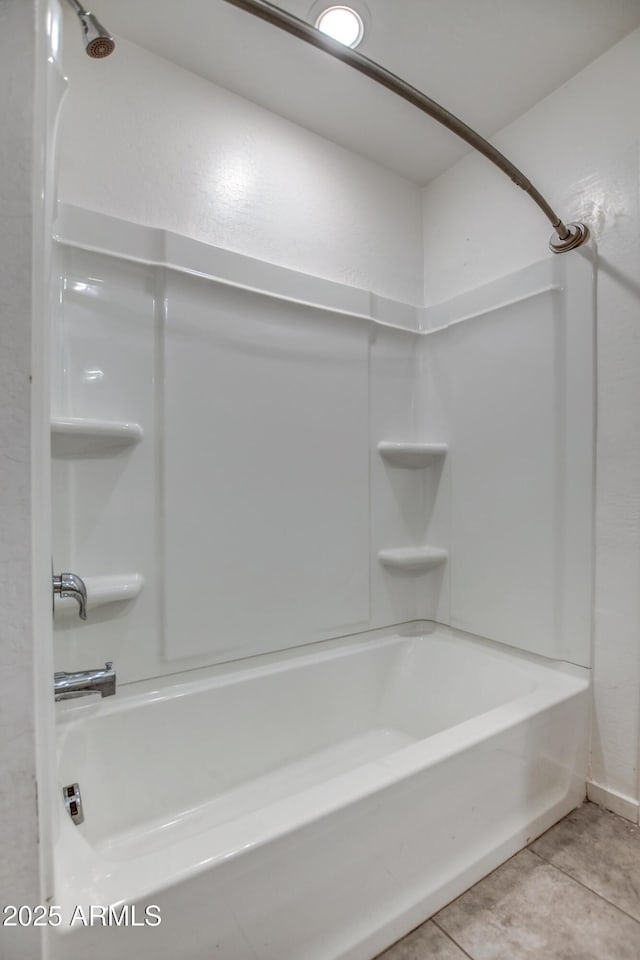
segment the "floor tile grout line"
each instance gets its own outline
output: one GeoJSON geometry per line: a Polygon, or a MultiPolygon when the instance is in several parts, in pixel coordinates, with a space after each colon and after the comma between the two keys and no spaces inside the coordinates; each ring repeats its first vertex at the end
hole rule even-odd
{"type": "Polygon", "coordinates": [[[640,920],[631,914],[626,910],[596,891],[585,883],[552,862],[545,857],[528,847],[527,848],[533,855],[539,858],[542,862],[547,864],[560,873],[570,879],[601,900],[614,908],[632,920],[640,926],[640,920]]]}
{"type": "Polygon", "coordinates": [[[463,954],[469,960],[475,960],[475,958],[464,949],[432,916],[431,921],[437,929],[451,941],[463,954]]]}
{"type": "MultiPolygon", "coordinates": [[[[618,912],[632,920],[636,925],[640,926],[640,919],[630,913],[618,904],[609,899],[572,874],[532,848],[541,838],[550,831],[545,831],[540,836],[535,838],[531,843],[521,849],[451,901],[443,910],[455,902],[464,898],[467,893],[484,882],[491,875],[500,871],[511,861],[527,850],[543,863],[547,865],[614,909],[618,912]]],[[[469,960],[476,960],[473,956],[458,943],[455,938],[434,918],[439,914],[435,914],[425,920],[420,926],[425,926],[430,922],[469,960]]],[[[611,811],[603,811],[609,816],[611,811]]]]}

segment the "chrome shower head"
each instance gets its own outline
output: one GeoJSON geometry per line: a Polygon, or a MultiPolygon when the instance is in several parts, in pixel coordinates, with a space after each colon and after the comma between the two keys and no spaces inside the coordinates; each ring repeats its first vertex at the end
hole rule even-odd
{"type": "Polygon", "coordinates": [[[103,58],[110,55],[115,48],[115,43],[112,36],[108,32],[100,23],[94,15],[90,13],[85,13],[79,16],[83,33],[83,38],[87,54],[93,58],[103,58]]]}
{"type": "Polygon", "coordinates": [[[109,33],[92,13],[84,9],[78,0],[68,0],[78,16],[81,26],[85,48],[88,55],[93,58],[103,58],[109,56],[115,48],[114,38],[109,33]]]}

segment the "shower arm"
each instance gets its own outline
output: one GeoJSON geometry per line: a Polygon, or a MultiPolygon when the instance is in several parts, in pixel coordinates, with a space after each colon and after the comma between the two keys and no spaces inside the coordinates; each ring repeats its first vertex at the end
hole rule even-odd
{"type": "Polygon", "coordinates": [[[550,249],[555,253],[561,253],[579,246],[589,238],[588,228],[582,223],[564,223],[542,195],[521,171],[490,143],[470,127],[435,101],[382,66],[326,35],[309,23],[285,11],[266,0],[223,0],[234,6],[322,50],[380,84],[410,103],[444,126],[479,152],[501,170],[519,187],[529,195],[551,223],[555,231],[549,242],[550,249]]]}

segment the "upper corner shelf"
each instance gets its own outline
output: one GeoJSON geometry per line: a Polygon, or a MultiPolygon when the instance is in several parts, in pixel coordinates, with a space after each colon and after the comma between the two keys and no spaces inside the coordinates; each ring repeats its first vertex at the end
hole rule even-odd
{"type": "Polygon", "coordinates": [[[420,574],[428,571],[447,562],[448,552],[443,549],[425,546],[421,547],[389,548],[378,551],[378,559],[386,568],[409,574],[420,574]]]}
{"type": "Polygon", "coordinates": [[[446,456],[448,449],[447,443],[402,442],[380,441],[377,448],[380,455],[387,461],[396,466],[411,468],[422,468],[441,460],[446,456]]]}
{"type": "Polygon", "coordinates": [[[51,442],[53,455],[70,457],[91,454],[110,449],[135,444],[143,438],[143,428],[136,423],[80,418],[53,418],[51,422],[51,442]]]}

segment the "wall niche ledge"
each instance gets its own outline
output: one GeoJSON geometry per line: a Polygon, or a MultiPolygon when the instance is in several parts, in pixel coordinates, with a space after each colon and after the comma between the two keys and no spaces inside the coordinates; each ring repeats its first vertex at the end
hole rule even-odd
{"type": "Polygon", "coordinates": [[[438,548],[424,546],[422,547],[387,548],[378,552],[378,559],[380,563],[391,571],[413,575],[425,573],[445,563],[449,557],[446,550],[438,548]]]}
{"type": "Polygon", "coordinates": [[[422,468],[441,462],[448,452],[448,447],[446,443],[439,443],[392,441],[380,441],[377,447],[380,456],[386,461],[394,466],[413,469],[422,468]]]}
{"type": "Polygon", "coordinates": [[[64,457],[85,456],[136,444],[143,438],[143,429],[139,424],[130,422],[83,418],[53,418],[51,422],[51,444],[53,456],[64,457]]]}

